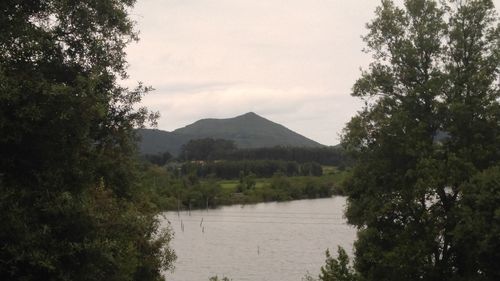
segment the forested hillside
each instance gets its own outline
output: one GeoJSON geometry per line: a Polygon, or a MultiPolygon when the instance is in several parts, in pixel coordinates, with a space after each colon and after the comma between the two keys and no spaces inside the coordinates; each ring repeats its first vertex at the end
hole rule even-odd
{"type": "Polygon", "coordinates": [[[323,147],[321,144],[305,137],[281,125],[266,119],[252,112],[232,118],[224,119],[203,119],[182,128],[169,132],[159,130],[147,129],[142,129],[138,131],[141,138],[139,142],[140,151],[144,154],[154,154],[167,151],[175,155],[179,153],[183,144],[187,143],[189,140],[206,138],[223,139],[234,141],[238,148],[255,148],[280,146],[303,147],[323,147]]]}

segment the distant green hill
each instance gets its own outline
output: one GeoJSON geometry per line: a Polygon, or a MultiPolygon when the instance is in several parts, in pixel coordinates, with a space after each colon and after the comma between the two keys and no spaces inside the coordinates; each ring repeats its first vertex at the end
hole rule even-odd
{"type": "Polygon", "coordinates": [[[175,155],[179,153],[181,146],[192,139],[211,138],[225,139],[234,141],[239,148],[253,148],[282,146],[305,147],[322,147],[323,145],[305,137],[281,125],[264,118],[252,112],[232,118],[224,119],[203,119],[184,127],[171,132],[164,131],[153,129],[141,129],[138,131],[141,138],[139,145],[140,152],[143,154],[154,154],[167,151],[175,155]]]}

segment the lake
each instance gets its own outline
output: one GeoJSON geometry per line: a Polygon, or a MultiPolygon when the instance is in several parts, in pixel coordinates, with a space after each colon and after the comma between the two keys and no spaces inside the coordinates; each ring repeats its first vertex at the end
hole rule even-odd
{"type": "Polygon", "coordinates": [[[346,224],[343,215],[346,199],[338,196],[333,198],[320,199],[227,206],[216,209],[185,212],[166,212],[163,225],[170,223],[175,235],[171,245],[178,256],[174,272],[166,272],[167,280],[180,281],[207,281],[211,275],[226,276],[235,281],[254,281],[301,280],[308,271],[316,278],[325,259],[325,250],[329,247],[334,254],[338,245],[343,246],[350,254],[356,231],[346,224]]]}

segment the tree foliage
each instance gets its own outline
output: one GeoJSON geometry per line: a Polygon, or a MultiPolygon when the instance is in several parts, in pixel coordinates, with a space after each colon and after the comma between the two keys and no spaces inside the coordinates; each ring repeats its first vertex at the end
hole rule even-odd
{"type": "Polygon", "coordinates": [[[160,231],[154,210],[146,200],[141,198],[135,172],[135,137],[133,129],[148,121],[156,117],[143,108],[135,109],[142,96],[149,88],[139,85],[135,90],[118,86],[118,79],[126,77],[124,48],[128,42],[137,39],[128,12],[135,0],[103,1],[73,1],[63,0],[21,1],[7,0],[0,3],[0,222],[0,280],[162,280],[161,271],[171,267],[174,256],[167,246],[171,237],[169,233],[160,231]]]}
{"type": "Polygon", "coordinates": [[[245,160],[278,160],[302,163],[312,162],[316,162],[322,165],[329,165],[343,167],[350,165],[351,161],[342,148],[338,147],[297,147],[279,146],[271,147],[249,148],[243,149],[237,148],[234,142],[229,140],[221,139],[203,138],[205,139],[195,139],[191,140],[182,146],[181,152],[178,158],[180,160],[201,160],[205,161],[210,160],[230,160],[234,161],[245,160]]]}
{"type": "Polygon", "coordinates": [[[346,166],[350,164],[350,160],[344,152],[342,148],[338,147],[295,147],[277,146],[275,147],[267,147],[247,149],[239,149],[222,154],[218,159],[235,160],[275,160],[292,161],[300,163],[316,162],[322,165],[331,165],[341,167],[346,166]]]}
{"type": "Polygon", "coordinates": [[[356,280],[356,276],[353,269],[350,265],[350,261],[348,256],[344,249],[338,246],[337,254],[337,258],[333,258],[328,249],[326,252],[326,258],[325,265],[321,268],[321,272],[319,276],[319,281],[352,281],[356,280]]]}
{"type": "Polygon", "coordinates": [[[407,0],[401,7],[388,0],[383,0],[376,12],[375,19],[367,25],[369,31],[365,40],[374,60],[353,87],[353,95],[362,98],[367,106],[349,122],[343,137],[343,144],[356,159],[353,175],[347,187],[348,197],[347,217],[349,222],[359,228],[358,239],[355,245],[355,267],[362,280],[499,280],[499,272],[492,264],[492,260],[498,260],[498,194],[500,187],[497,175],[500,157],[500,110],[499,99],[500,31],[494,6],[490,0],[449,1],[407,0]]]}
{"type": "MultiPolygon", "coordinates": [[[[227,161],[205,162],[190,162],[184,163],[181,167],[181,173],[184,175],[194,173],[199,177],[203,178],[213,176],[223,179],[238,179],[241,173],[246,175],[252,173],[259,177],[269,178],[279,171],[289,176],[298,175],[301,167],[296,163],[276,160],[244,160],[242,161],[227,161]]],[[[322,174],[322,167],[316,164],[314,172],[316,174],[322,174]]]]}
{"type": "Polygon", "coordinates": [[[325,264],[321,268],[320,273],[317,279],[312,276],[308,274],[302,279],[305,281],[354,281],[358,280],[358,276],[356,272],[352,267],[350,263],[350,260],[346,252],[343,248],[339,246],[337,250],[337,257],[332,257],[329,250],[327,249],[325,254],[326,256],[325,264]]]}

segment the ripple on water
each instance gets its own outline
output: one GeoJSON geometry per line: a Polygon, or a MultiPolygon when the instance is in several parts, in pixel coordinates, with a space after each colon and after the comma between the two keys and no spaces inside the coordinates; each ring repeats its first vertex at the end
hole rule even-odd
{"type": "Polygon", "coordinates": [[[170,222],[175,234],[172,245],[178,257],[174,272],[166,272],[167,280],[178,281],[203,281],[214,275],[229,277],[235,281],[253,281],[300,280],[308,272],[316,276],[325,260],[324,252],[328,247],[334,251],[338,244],[350,252],[355,238],[355,229],[346,224],[342,214],[345,203],[345,197],[334,197],[325,199],[303,200],[279,203],[263,203],[252,205],[243,205],[228,206],[213,210],[192,211],[190,216],[185,211],[178,216],[177,212],[166,212],[163,224],[170,222]],[[180,227],[184,224],[184,232],[180,227]]]}

